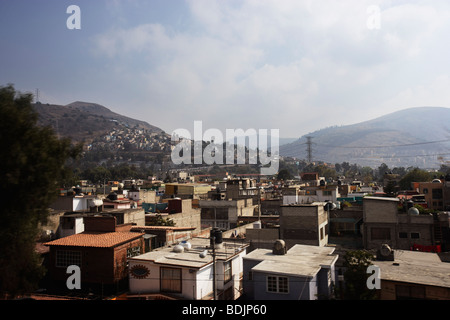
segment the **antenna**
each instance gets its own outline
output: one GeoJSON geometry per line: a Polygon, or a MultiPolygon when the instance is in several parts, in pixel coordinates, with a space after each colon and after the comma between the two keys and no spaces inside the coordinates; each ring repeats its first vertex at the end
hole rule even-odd
{"type": "Polygon", "coordinates": [[[37,104],[40,103],[39,98],[39,90],[37,87],[36,92],[36,102],[37,104]]]}

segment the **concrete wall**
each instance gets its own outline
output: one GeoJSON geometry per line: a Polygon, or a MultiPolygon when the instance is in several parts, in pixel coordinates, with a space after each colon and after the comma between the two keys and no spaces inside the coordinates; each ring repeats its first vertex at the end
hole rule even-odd
{"type": "Polygon", "coordinates": [[[140,208],[136,209],[132,209],[124,210],[124,223],[133,223],[137,225],[138,226],[144,226],[145,224],[145,210],[140,208]]]}
{"type": "Polygon", "coordinates": [[[365,249],[370,249],[379,248],[381,244],[389,244],[392,248],[409,250],[413,244],[426,245],[434,245],[433,215],[412,215],[405,213],[399,213],[397,208],[398,200],[390,198],[365,197],[363,201],[363,217],[364,221],[363,228],[363,241],[365,249]],[[374,238],[375,229],[386,229],[386,239],[378,239],[374,238]],[[420,238],[412,238],[411,233],[418,233],[420,238]],[[400,233],[406,234],[406,238],[400,238],[400,233]]]}
{"type": "Polygon", "coordinates": [[[288,249],[298,242],[298,244],[317,245],[325,245],[327,242],[327,237],[324,233],[324,239],[320,240],[320,228],[324,228],[328,222],[327,214],[323,208],[323,204],[319,203],[317,204],[305,205],[281,206],[280,225],[280,231],[281,239],[285,240],[288,249]]]}
{"type": "Polygon", "coordinates": [[[395,198],[384,198],[368,197],[364,197],[363,202],[363,217],[365,223],[374,223],[378,222],[389,223],[397,223],[397,216],[399,200],[395,198]]]}
{"type": "Polygon", "coordinates": [[[278,228],[251,229],[250,228],[246,230],[246,239],[250,244],[251,249],[263,248],[264,249],[272,249],[274,244],[275,240],[280,239],[280,229],[278,228]]]}
{"type": "Polygon", "coordinates": [[[428,286],[415,284],[411,284],[398,282],[393,281],[381,280],[381,284],[380,297],[381,300],[396,300],[396,286],[398,285],[421,288],[420,290],[425,290],[425,299],[440,300],[450,300],[450,288],[441,287],[433,286],[428,286]]]}
{"type": "Polygon", "coordinates": [[[194,210],[189,210],[188,212],[184,212],[172,214],[164,217],[170,219],[175,223],[175,227],[195,227],[194,233],[197,233],[201,231],[201,219],[200,212],[199,208],[194,210]]]}

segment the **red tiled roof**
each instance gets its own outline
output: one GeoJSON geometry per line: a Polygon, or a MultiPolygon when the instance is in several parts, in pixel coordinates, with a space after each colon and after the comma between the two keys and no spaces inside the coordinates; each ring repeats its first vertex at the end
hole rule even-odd
{"type": "Polygon", "coordinates": [[[55,240],[50,242],[44,243],[44,245],[51,246],[69,246],[92,247],[100,247],[104,248],[113,247],[130,241],[141,237],[144,233],[128,232],[115,232],[97,233],[91,232],[89,233],[81,233],[69,236],[55,240]]]}
{"type": "Polygon", "coordinates": [[[181,231],[194,230],[197,228],[193,227],[183,227],[165,226],[134,226],[130,229],[133,230],[166,230],[181,231]]]}

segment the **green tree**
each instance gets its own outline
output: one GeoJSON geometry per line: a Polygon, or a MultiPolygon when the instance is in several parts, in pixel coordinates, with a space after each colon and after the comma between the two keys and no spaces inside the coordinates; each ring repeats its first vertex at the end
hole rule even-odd
{"type": "Polygon", "coordinates": [[[0,87],[0,146],[2,150],[0,161],[2,165],[0,176],[0,193],[4,195],[0,212],[0,243],[2,247],[0,251],[0,294],[7,294],[14,297],[34,290],[45,271],[41,264],[40,257],[35,251],[36,240],[39,235],[39,223],[46,220],[48,213],[48,207],[57,196],[57,190],[62,180],[66,179],[69,172],[65,166],[68,159],[77,157],[80,152],[80,146],[73,147],[68,139],[59,140],[50,127],[41,127],[37,125],[38,116],[31,104],[32,95],[16,92],[13,86],[0,87]]]}
{"type": "Polygon", "coordinates": [[[281,169],[278,173],[277,175],[277,179],[280,180],[288,180],[292,179],[292,175],[290,174],[289,170],[285,169],[281,169]]]}
{"type": "Polygon", "coordinates": [[[354,300],[368,300],[376,298],[376,291],[372,290],[367,287],[367,280],[369,276],[367,269],[372,263],[373,255],[365,250],[350,250],[352,251],[347,251],[344,257],[344,267],[347,269],[344,273],[345,285],[344,295],[345,299],[354,300]]]}
{"type": "Polygon", "coordinates": [[[432,179],[432,175],[428,172],[424,170],[418,168],[414,168],[408,172],[399,182],[400,189],[403,190],[411,190],[412,188],[412,182],[424,182],[431,181],[432,179]]]}

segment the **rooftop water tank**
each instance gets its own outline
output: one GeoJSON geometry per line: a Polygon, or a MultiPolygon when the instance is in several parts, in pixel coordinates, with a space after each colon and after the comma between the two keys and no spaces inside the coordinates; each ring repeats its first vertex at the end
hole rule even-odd
{"type": "Polygon", "coordinates": [[[408,214],[411,215],[419,215],[420,213],[418,209],[414,207],[412,207],[408,209],[408,214]]]}
{"type": "Polygon", "coordinates": [[[174,246],[172,251],[178,253],[182,253],[184,251],[184,247],[181,245],[176,245],[174,246]]]}

